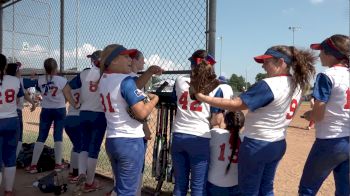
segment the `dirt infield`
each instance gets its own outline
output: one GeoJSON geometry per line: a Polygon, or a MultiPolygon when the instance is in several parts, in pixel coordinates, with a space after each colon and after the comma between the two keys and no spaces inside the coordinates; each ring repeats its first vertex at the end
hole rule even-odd
{"type": "MultiPolygon", "coordinates": [[[[292,122],[288,130],[287,137],[287,150],[285,155],[278,167],[275,182],[275,195],[290,196],[297,195],[298,186],[306,158],[314,141],[315,134],[315,130],[306,130],[308,123],[306,120],[300,118],[300,115],[309,109],[309,104],[305,102],[300,108],[292,122]]],[[[18,196],[41,195],[46,195],[41,193],[37,189],[30,187],[35,178],[43,174],[34,174],[36,175],[27,174],[22,170],[17,171],[15,187],[18,196]]],[[[24,112],[25,126],[25,130],[38,130],[39,110],[34,113],[24,112]]],[[[333,175],[330,175],[323,184],[318,194],[320,196],[325,196],[334,195],[334,184],[333,175]]],[[[112,181],[99,178],[104,183],[107,188],[103,190],[86,195],[103,195],[112,185],[112,181]]],[[[150,157],[151,157],[153,140],[150,141],[147,149],[149,158],[145,162],[151,162],[150,157]]],[[[149,180],[144,178],[144,185],[155,184],[149,180]]],[[[0,188],[0,196],[2,193],[4,189],[0,188]]],[[[105,149],[101,149],[101,151],[105,149]]]]}

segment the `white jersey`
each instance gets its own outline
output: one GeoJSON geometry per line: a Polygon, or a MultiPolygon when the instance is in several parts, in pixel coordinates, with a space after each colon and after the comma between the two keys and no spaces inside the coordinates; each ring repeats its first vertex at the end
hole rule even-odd
{"type": "Polygon", "coordinates": [[[103,108],[101,103],[101,99],[99,95],[98,84],[98,83],[94,81],[90,81],[87,77],[91,69],[85,69],[87,70],[83,70],[80,74],[81,86],[81,100],[80,98],[81,104],[80,111],[86,111],[103,112],[103,108]]]}
{"type": "Polygon", "coordinates": [[[231,133],[227,130],[218,128],[214,128],[211,130],[210,149],[210,161],[208,175],[208,181],[213,184],[220,187],[229,187],[233,186],[238,185],[238,169],[237,165],[238,159],[238,153],[240,142],[238,142],[238,147],[236,151],[235,155],[231,161],[230,169],[226,175],[226,169],[229,163],[231,157],[232,149],[232,144],[230,144],[230,139],[231,133]]]}
{"type": "MultiPolygon", "coordinates": [[[[175,88],[177,100],[177,111],[176,116],[174,121],[173,130],[174,133],[183,133],[203,137],[210,138],[210,129],[209,125],[210,111],[210,107],[208,104],[194,100],[190,98],[189,90],[189,86],[190,78],[187,76],[179,76],[176,80],[175,84],[175,88]]],[[[212,93],[209,94],[212,96],[212,93]]]]}
{"type": "Polygon", "coordinates": [[[286,130],[292,119],[295,113],[297,108],[300,103],[302,91],[298,87],[292,95],[287,91],[292,88],[292,81],[290,76],[277,76],[273,77],[264,79],[262,80],[266,82],[273,94],[273,98],[272,102],[265,106],[257,109],[253,112],[249,110],[246,116],[245,127],[243,133],[244,137],[271,142],[278,141],[285,139],[286,135],[286,130]]]}
{"type": "Polygon", "coordinates": [[[100,80],[99,85],[99,89],[100,95],[102,99],[102,105],[104,106],[107,123],[106,137],[109,138],[125,137],[128,138],[140,138],[144,137],[142,123],[130,117],[128,113],[127,114],[127,109],[131,103],[132,105],[143,99],[144,99],[145,95],[141,90],[137,89],[134,80],[129,76],[131,75],[112,73],[104,73],[100,80]],[[124,84],[128,81],[127,85],[124,84]]]}
{"type": "Polygon", "coordinates": [[[63,94],[63,89],[67,83],[67,79],[63,77],[55,75],[54,76],[53,75],[51,81],[49,78],[51,77],[47,76],[48,80],[47,81],[45,74],[44,76],[40,76],[38,80],[38,86],[40,89],[42,97],[42,101],[41,104],[42,108],[47,108],[51,109],[60,108],[65,108],[66,106],[65,102],[65,98],[63,94]]]}
{"type": "MultiPolygon", "coordinates": [[[[17,108],[18,110],[22,110],[24,107],[24,96],[23,96],[19,98],[18,97],[17,108]]],[[[24,84],[22,76],[20,79],[19,77],[21,88],[22,86],[23,92],[25,89],[24,88],[24,84]]]]}
{"type": "Polygon", "coordinates": [[[20,82],[18,78],[13,76],[5,75],[4,76],[2,81],[2,85],[0,85],[0,119],[15,117],[17,117],[17,96],[20,90],[20,82]]]}
{"type": "Polygon", "coordinates": [[[218,87],[213,90],[214,94],[219,93],[217,92],[221,91],[223,95],[222,98],[229,99],[231,99],[233,96],[233,91],[231,86],[227,84],[220,84],[218,87]]]}
{"type": "MultiPolygon", "coordinates": [[[[75,108],[73,108],[75,107],[69,104],[67,115],[68,116],[79,116],[80,110],[75,108]]],[[[80,89],[72,89],[71,91],[72,97],[73,97],[76,104],[78,104],[80,100],[80,89]]]]}
{"type": "Polygon", "coordinates": [[[329,95],[329,99],[326,104],[324,116],[323,120],[315,123],[316,133],[316,137],[322,139],[337,138],[349,136],[350,128],[350,89],[349,85],[350,77],[349,78],[350,73],[349,68],[344,67],[334,66],[334,67],[327,69],[323,72],[330,80],[332,84],[331,94],[329,95]]]}

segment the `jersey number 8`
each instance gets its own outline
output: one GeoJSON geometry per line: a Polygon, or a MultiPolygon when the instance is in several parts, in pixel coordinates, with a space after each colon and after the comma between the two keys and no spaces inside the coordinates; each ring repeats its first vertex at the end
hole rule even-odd
{"type": "MultiPolygon", "coordinates": [[[[15,99],[15,90],[13,89],[7,89],[4,94],[5,96],[5,101],[6,103],[10,103],[14,101],[15,99]]],[[[3,101],[0,99],[0,104],[3,104],[3,101]]],[[[2,95],[0,91],[0,98],[1,98],[2,95]]]]}

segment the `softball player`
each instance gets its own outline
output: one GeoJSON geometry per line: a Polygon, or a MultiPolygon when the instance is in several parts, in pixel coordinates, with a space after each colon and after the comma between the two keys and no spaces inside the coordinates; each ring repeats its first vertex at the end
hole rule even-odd
{"type": "Polygon", "coordinates": [[[127,112],[126,108],[131,107],[136,118],[143,119],[149,115],[158,101],[158,96],[149,94],[150,102],[144,102],[145,94],[137,88],[134,78],[129,75],[131,72],[131,60],[130,55],[134,55],[137,50],[129,50],[121,45],[113,44],[106,47],[101,54],[101,71],[103,74],[99,83],[99,90],[107,121],[106,145],[106,149],[111,161],[116,183],[112,195],[135,195],[138,187],[144,158],[145,151],[144,147],[142,123],[130,117],[127,112]]]}
{"type": "MultiPolygon", "coordinates": [[[[32,106],[30,110],[31,112],[35,110],[36,106],[36,105],[32,99],[28,94],[24,93],[24,96],[18,99],[17,106],[17,112],[19,119],[18,141],[16,153],[16,157],[18,157],[18,155],[22,147],[23,133],[23,121],[22,112],[24,101],[24,99],[29,102],[30,102],[32,106]]],[[[7,66],[6,70],[6,74],[9,75],[14,76],[20,79],[21,88],[24,90],[29,88],[31,87],[35,87],[37,81],[24,78],[21,77],[20,69],[19,68],[21,67],[21,63],[17,62],[18,63],[9,63],[7,66]]]]}
{"type": "Polygon", "coordinates": [[[240,129],[244,126],[244,115],[240,110],[235,112],[229,112],[225,113],[224,119],[222,117],[216,126],[215,124],[211,130],[210,151],[210,161],[208,175],[207,192],[208,196],[238,196],[240,195],[238,187],[238,170],[237,166],[238,158],[238,151],[241,141],[239,137],[239,133],[240,129]]]}
{"type": "Polygon", "coordinates": [[[317,75],[312,96],[315,100],[313,110],[304,114],[307,120],[315,120],[316,138],[305,164],[299,187],[299,195],[316,195],[323,182],[331,172],[333,172],[335,184],[335,195],[342,196],[349,196],[349,146],[350,124],[350,89],[349,85],[350,77],[349,63],[350,49],[350,40],[348,36],[336,34],[326,39],[320,44],[312,44],[311,49],[320,50],[320,59],[323,66],[328,67],[325,71],[317,75]]]}
{"type": "MultiPolygon", "coordinates": [[[[191,195],[205,195],[206,191],[207,175],[210,158],[210,149],[209,145],[210,139],[210,129],[209,125],[210,109],[208,104],[202,103],[197,100],[191,100],[189,92],[189,88],[190,76],[180,76],[176,79],[173,93],[177,102],[177,110],[173,128],[173,136],[171,152],[173,163],[175,180],[174,195],[182,196],[187,194],[190,172],[191,174],[191,195]]],[[[189,59],[191,62],[191,69],[195,68],[195,67],[199,61],[205,61],[209,64],[214,65],[216,61],[204,50],[196,50],[189,59]]]]}
{"type": "Polygon", "coordinates": [[[244,139],[239,149],[238,174],[239,187],[242,195],[273,195],[273,182],[276,169],[286,150],[286,144],[285,140],[286,130],[296,110],[301,98],[302,91],[308,84],[315,71],[314,64],[316,58],[310,52],[297,49],[292,46],[275,46],[268,49],[265,54],[254,58],[256,62],[261,63],[267,73],[268,77],[257,83],[238,97],[233,100],[209,97],[200,93],[196,94],[198,100],[208,103],[213,106],[232,111],[249,109],[246,117],[245,128],[243,132],[244,139]]]}
{"type": "Polygon", "coordinates": [[[58,66],[56,60],[52,58],[49,58],[44,61],[44,66],[46,75],[39,77],[37,85],[37,89],[41,92],[42,98],[41,104],[42,108],[40,115],[39,134],[36,142],[34,147],[32,160],[31,165],[25,169],[30,173],[38,173],[37,164],[44,147],[44,144],[48,136],[51,124],[54,123],[54,133],[53,133],[55,144],[54,142],[55,160],[56,163],[55,168],[56,171],[61,171],[64,167],[62,163],[62,139],[63,133],[64,121],[66,114],[66,98],[70,103],[76,107],[80,107],[75,102],[71,94],[71,90],[65,78],[57,75],[58,71],[58,66]]]}
{"type": "MultiPolygon", "coordinates": [[[[72,152],[71,150],[69,174],[68,178],[70,182],[75,182],[74,180],[78,175],[79,174],[78,169],[78,160],[81,147],[81,133],[80,122],[79,113],[80,113],[79,109],[74,108],[74,106],[70,105],[69,106],[68,111],[65,120],[65,131],[66,133],[70,139],[73,145],[72,152]]],[[[78,89],[72,89],[71,92],[76,104],[78,104],[80,100],[80,88],[76,88],[78,89]]],[[[74,81],[74,78],[70,81],[71,82],[74,81]]],[[[71,86],[70,82],[69,84],[71,86]]]]}
{"type": "Polygon", "coordinates": [[[79,155],[79,176],[72,181],[78,181],[77,185],[78,187],[84,182],[83,191],[86,192],[91,192],[103,188],[101,184],[96,180],[94,179],[97,162],[100,149],[106,130],[106,119],[100,99],[98,88],[98,82],[89,77],[90,71],[94,71],[98,67],[100,62],[99,60],[101,52],[102,51],[98,50],[87,56],[91,60],[92,68],[83,70],[80,74],[69,83],[72,89],[81,89],[80,100],[81,105],[80,110],[80,127],[82,135],[81,151],[79,155]]]}
{"type": "MultiPolygon", "coordinates": [[[[16,77],[8,75],[5,75],[5,68],[7,63],[5,55],[0,54],[0,166],[4,165],[4,196],[10,196],[14,195],[13,191],[13,187],[15,178],[16,168],[16,154],[17,136],[17,132],[19,128],[19,121],[18,116],[16,111],[17,107],[16,99],[23,96],[23,91],[21,87],[19,79],[16,77]]],[[[0,168],[0,182],[2,177],[0,168]]]]}

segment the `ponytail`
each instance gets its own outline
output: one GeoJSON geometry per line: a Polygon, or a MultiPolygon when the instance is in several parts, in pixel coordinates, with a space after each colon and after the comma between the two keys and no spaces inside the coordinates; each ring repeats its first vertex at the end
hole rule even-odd
{"type": "Polygon", "coordinates": [[[231,135],[229,139],[229,142],[232,146],[232,150],[229,161],[229,164],[227,165],[225,173],[227,174],[230,168],[231,164],[231,160],[233,159],[237,149],[240,141],[239,134],[240,129],[244,126],[245,118],[243,112],[239,111],[234,111],[236,112],[230,112],[226,113],[224,120],[226,125],[226,129],[230,131],[231,135]]]}
{"type": "Polygon", "coordinates": [[[52,58],[49,58],[44,61],[44,68],[46,73],[45,74],[47,83],[48,81],[49,83],[52,79],[52,75],[57,71],[58,67],[57,61],[56,60],[52,58]]]}
{"type": "Polygon", "coordinates": [[[5,73],[5,68],[7,64],[7,60],[5,56],[2,54],[0,54],[0,87],[2,84],[5,73]]]}

